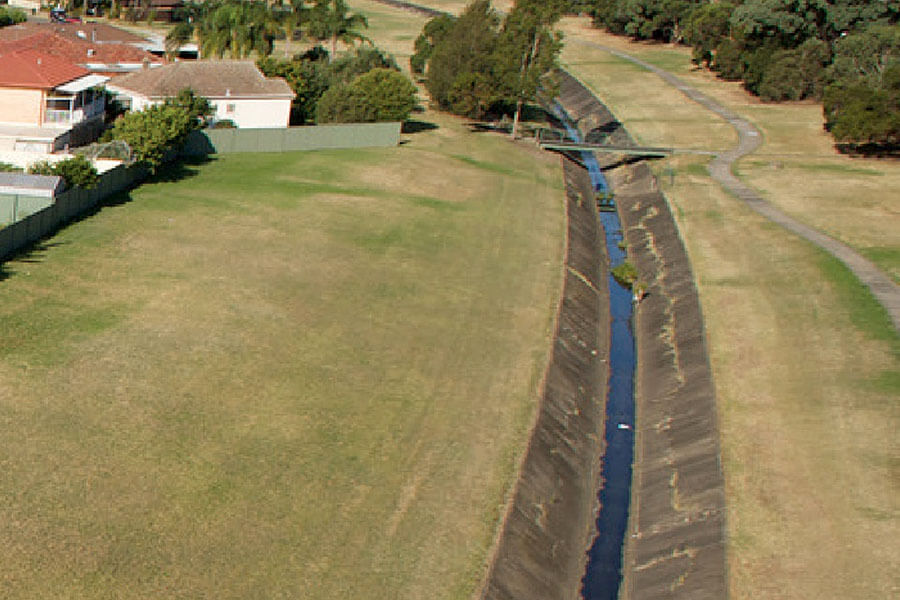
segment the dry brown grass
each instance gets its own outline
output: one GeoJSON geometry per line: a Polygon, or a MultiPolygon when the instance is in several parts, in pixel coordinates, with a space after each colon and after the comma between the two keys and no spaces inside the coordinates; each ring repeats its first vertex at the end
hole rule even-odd
{"type": "Polygon", "coordinates": [[[7,263],[0,291],[0,596],[19,598],[275,598],[466,598],[477,584],[533,413],[561,281],[563,194],[559,161],[498,137],[468,134],[461,120],[425,114],[439,129],[410,136],[406,145],[393,149],[226,156],[201,167],[187,179],[143,185],[130,198],[62,231],[34,254],[7,263]]]}

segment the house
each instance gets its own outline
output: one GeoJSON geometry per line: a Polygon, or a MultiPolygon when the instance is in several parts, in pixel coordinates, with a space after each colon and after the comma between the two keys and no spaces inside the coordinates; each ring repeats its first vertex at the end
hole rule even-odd
{"type": "Polygon", "coordinates": [[[0,54],[29,49],[50,54],[82,67],[95,74],[109,76],[160,66],[167,61],[133,45],[118,43],[98,43],[89,41],[78,36],[70,37],[55,30],[51,27],[30,27],[14,32],[8,32],[4,29],[17,29],[13,27],[0,29],[0,54]]]}
{"type": "Polygon", "coordinates": [[[289,124],[291,102],[295,94],[282,78],[266,78],[251,61],[192,61],[173,63],[113,78],[106,86],[107,90],[118,95],[118,99],[133,110],[141,110],[147,106],[164,102],[166,98],[174,97],[183,89],[190,88],[197,94],[208,99],[214,108],[214,120],[231,120],[237,127],[250,128],[284,128],[289,124]]]}
{"type": "Polygon", "coordinates": [[[0,54],[0,133],[0,150],[51,152],[65,147],[89,142],[96,137],[102,125],[106,99],[96,88],[109,77],[92,74],[86,69],[56,56],[32,49],[23,49],[0,54]]]}

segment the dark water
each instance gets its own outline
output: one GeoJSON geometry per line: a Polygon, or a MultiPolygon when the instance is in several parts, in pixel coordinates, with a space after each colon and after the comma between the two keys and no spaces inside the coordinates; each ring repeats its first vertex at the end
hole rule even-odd
{"type": "MultiPolygon", "coordinates": [[[[602,461],[602,482],[599,497],[601,509],[597,521],[598,534],[592,545],[583,581],[582,596],[585,600],[613,600],[617,599],[622,576],[622,554],[628,519],[634,447],[634,397],[635,347],[631,324],[633,308],[631,291],[624,288],[609,275],[611,327],[608,392],[605,433],[606,448],[602,461]]],[[[625,260],[625,253],[618,245],[622,239],[621,226],[617,213],[601,212],[600,218],[605,231],[607,249],[612,268],[625,260]]],[[[608,185],[592,152],[584,152],[581,157],[588,170],[595,191],[605,191],[608,185]]],[[[570,123],[563,110],[558,107],[557,115],[573,140],[580,140],[579,132],[570,123]]]]}

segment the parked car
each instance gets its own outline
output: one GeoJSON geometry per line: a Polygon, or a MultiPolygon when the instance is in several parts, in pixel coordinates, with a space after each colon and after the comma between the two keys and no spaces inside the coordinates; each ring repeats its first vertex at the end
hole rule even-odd
{"type": "Polygon", "coordinates": [[[67,16],[66,10],[61,8],[55,8],[50,10],[50,21],[60,23],[80,23],[82,22],[81,18],[74,16],[67,16]]]}

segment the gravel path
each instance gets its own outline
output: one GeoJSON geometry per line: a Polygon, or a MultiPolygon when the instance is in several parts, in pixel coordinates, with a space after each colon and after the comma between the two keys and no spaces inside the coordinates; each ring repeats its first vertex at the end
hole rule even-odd
{"type": "Polygon", "coordinates": [[[756,150],[762,144],[762,135],[752,124],[667,71],[633,56],[604,45],[584,40],[570,40],[602,50],[629,61],[651,71],[694,101],[728,121],[738,131],[739,143],[735,148],[717,155],[708,168],[712,177],[756,212],[823,249],[846,265],[872,292],[876,298],[886,309],[896,330],[900,331],[900,288],[872,263],[847,245],[791,217],[765,200],[733,175],[732,166],[736,160],[756,150]]]}

